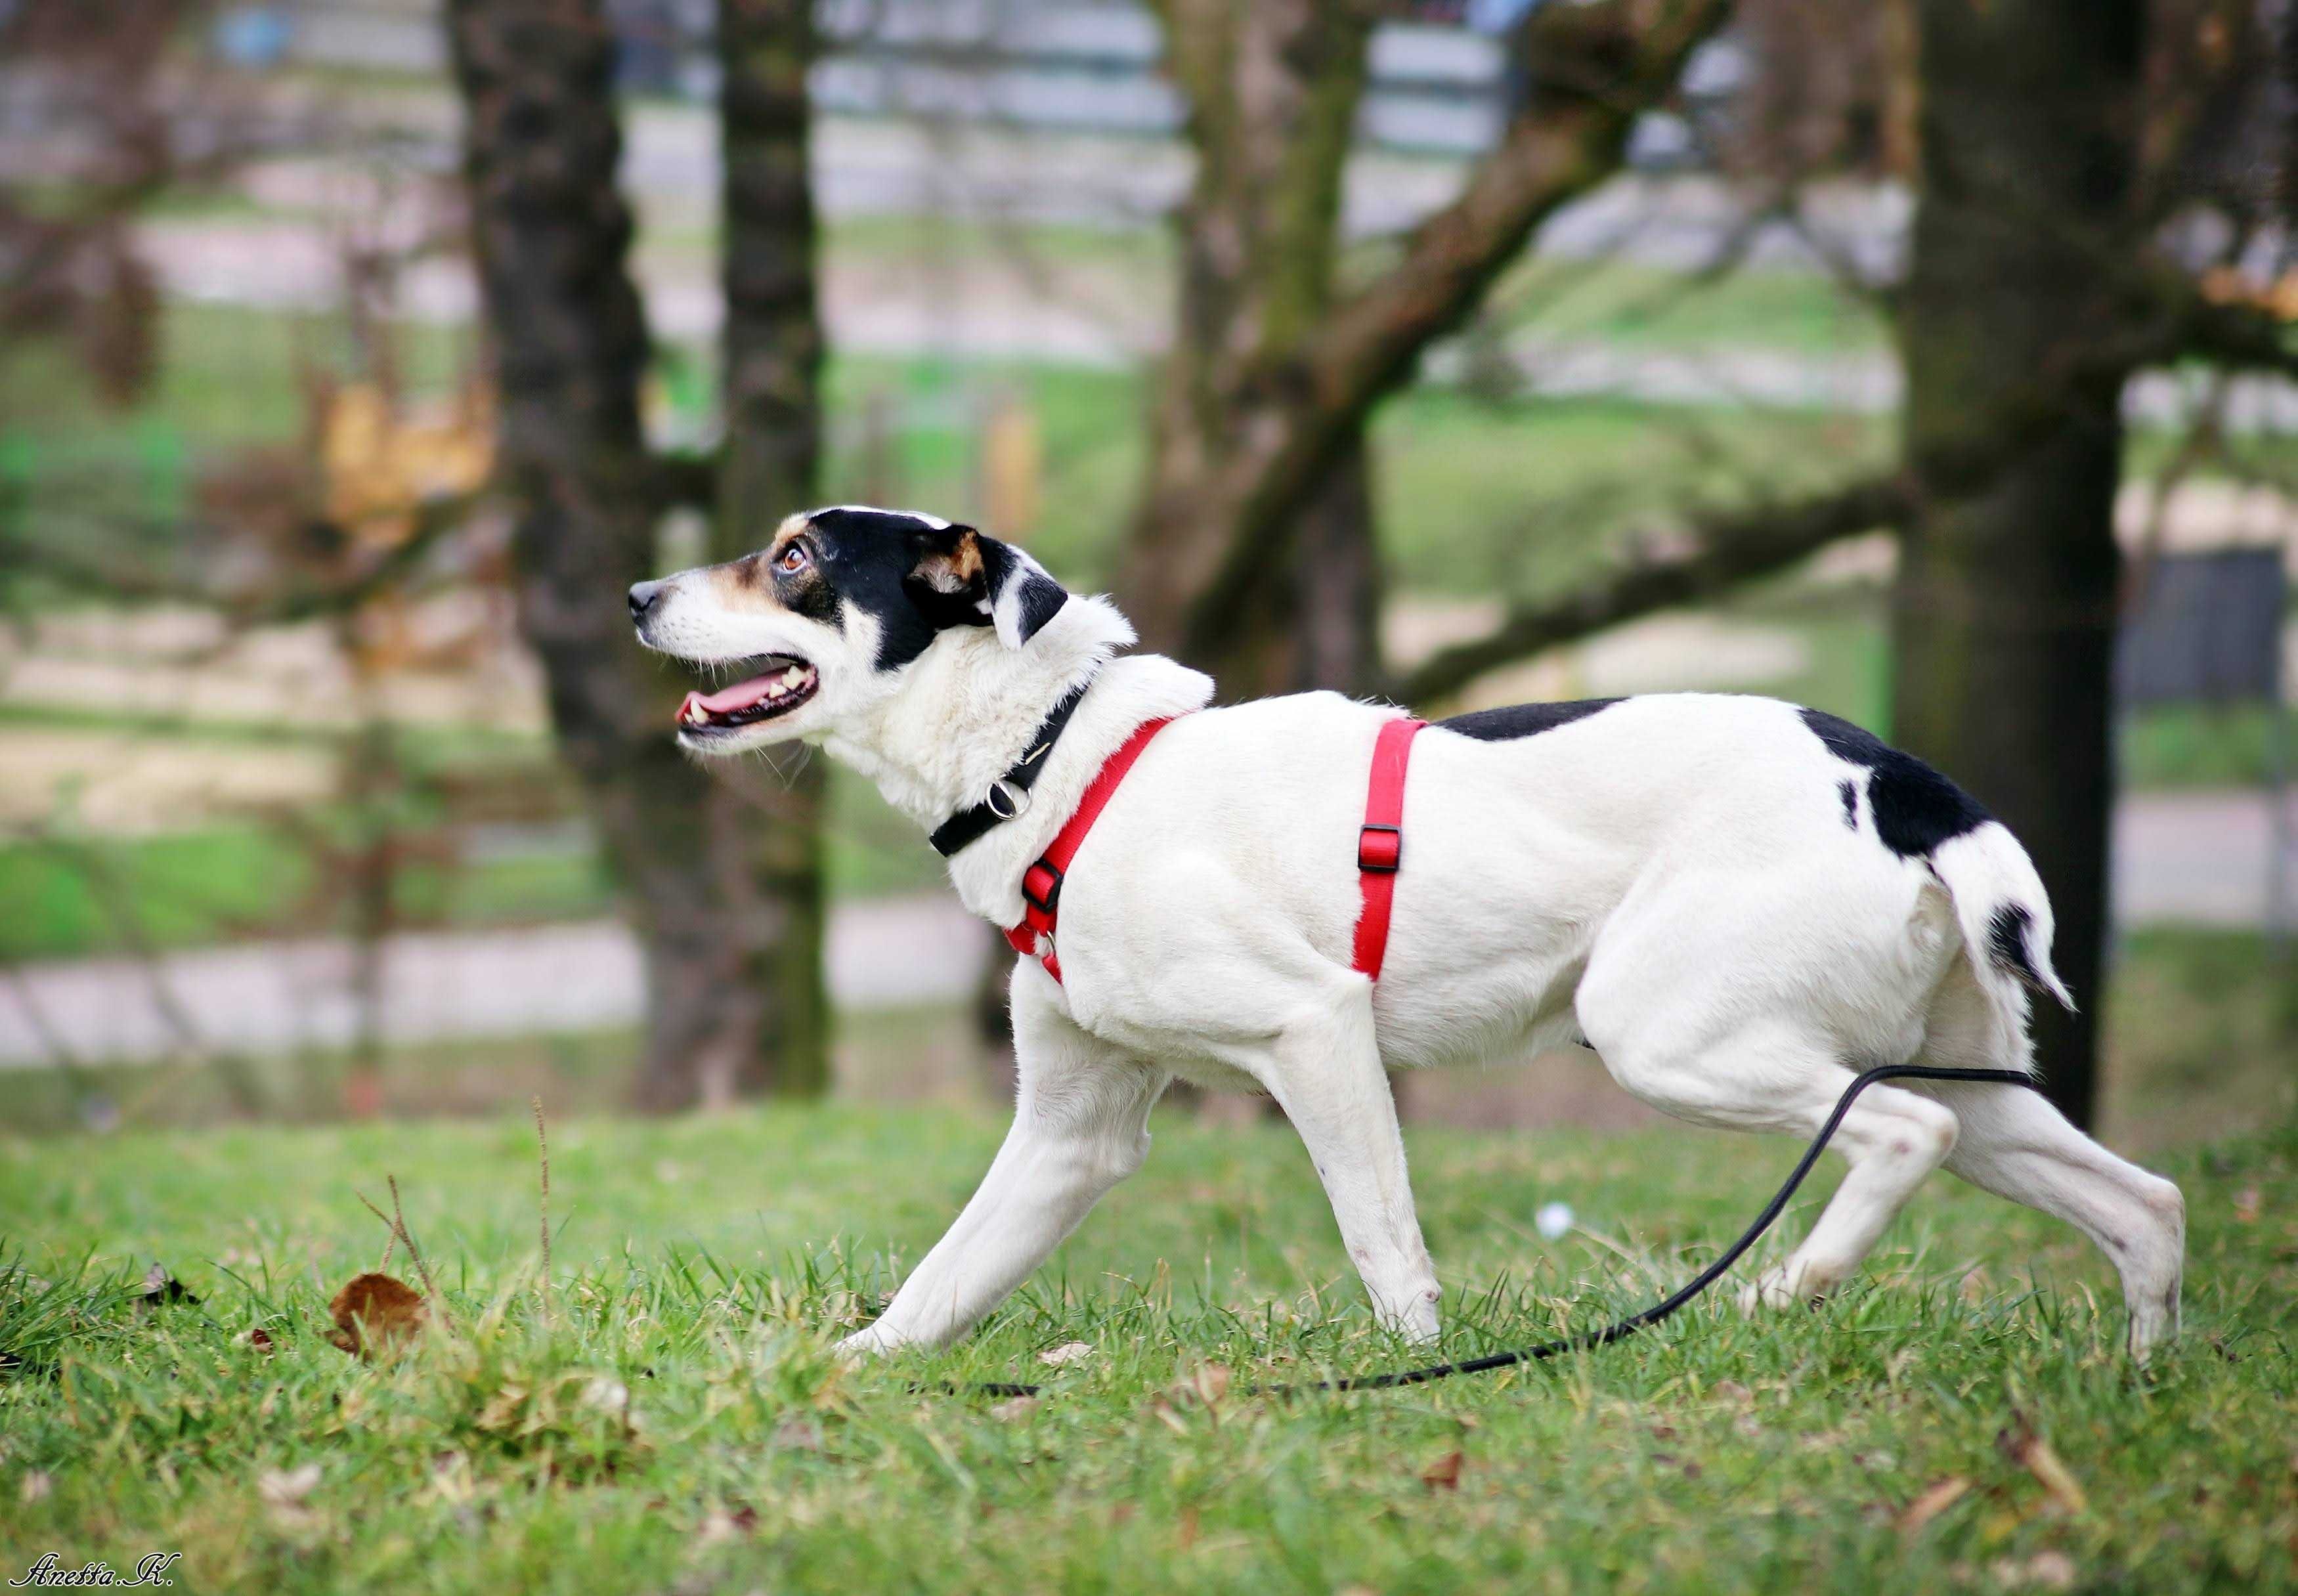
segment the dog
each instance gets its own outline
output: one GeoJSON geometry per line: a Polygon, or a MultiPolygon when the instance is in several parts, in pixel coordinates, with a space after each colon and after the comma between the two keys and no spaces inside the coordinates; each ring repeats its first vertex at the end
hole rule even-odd
{"type": "MultiPolygon", "coordinates": [[[[1211,708],[1211,680],[1168,657],[1124,653],[1135,633],[1109,600],[1070,593],[1020,548],[929,515],[847,506],[789,517],[758,553],[632,587],[628,599],[641,643],[736,683],[686,698],[675,735],[696,756],[723,757],[802,739],[858,769],[929,832],[988,804],[986,828],[952,853],[949,876],[968,909],[1004,928],[1024,921],[1023,881],[1111,757],[1145,723],[1164,719],[1071,859],[1059,900],[1058,961],[1021,958],[1010,983],[1019,1081],[1013,1128],[977,1192],[875,1321],[840,1344],[852,1355],[946,1345],[1005,1299],[1147,1154],[1149,1112],[1172,1079],[1271,1095],[1307,1145],[1378,1323],[1418,1344],[1438,1337],[1440,1288],[1419,1229],[1387,1071],[1579,1044],[1639,1100],[1693,1124],[1812,1137],[1858,1069],[1889,1062],[2030,1071],[2029,991],[2071,1003],[2049,962],[2052,910],[2030,860],[2008,831],[1937,771],[1838,718],[1764,698],[1674,693],[1477,711],[1428,725],[1411,754],[1385,963],[1374,981],[1352,964],[1368,770],[1389,708],[1319,691],[1211,708]]],[[[1867,1090],[1833,1140],[1849,1170],[1806,1238],[1741,1293],[1749,1311],[1814,1302],[1852,1274],[1920,1182],[1941,1164],[1972,1184],[2067,1220],[2095,1242],[2120,1274],[2130,1350],[2141,1355],[2178,1328],[2185,1212],[2178,1187],[2110,1154],[2028,1088],[1974,1084],[1867,1090]]]]}

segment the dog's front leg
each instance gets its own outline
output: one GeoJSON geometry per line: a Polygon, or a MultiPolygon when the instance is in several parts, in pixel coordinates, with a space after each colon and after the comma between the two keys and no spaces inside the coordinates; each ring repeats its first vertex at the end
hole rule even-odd
{"type": "Polygon", "coordinates": [[[1375,1044],[1369,985],[1352,973],[1336,977],[1331,992],[1301,1006],[1304,1017],[1285,1027],[1269,1048],[1264,1067],[1255,1070],[1308,1147],[1346,1245],[1364,1283],[1377,1319],[1415,1343],[1434,1341],[1439,1334],[1439,1289],[1417,1218],[1394,1100],[1375,1044]]]}
{"type": "Polygon", "coordinates": [[[1014,1123],[987,1176],[948,1232],[903,1285],[879,1320],[842,1342],[841,1352],[875,1353],[907,1344],[938,1348],[967,1331],[1043,1262],[1109,1189],[1139,1167],[1148,1146],[1147,1115],[1170,1079],[1167,1074],[1082,1032],[1054,1007],[1051,980],[1035,963],[1024,960],[1013,988],[1019,1083],[1014,1123]]]}

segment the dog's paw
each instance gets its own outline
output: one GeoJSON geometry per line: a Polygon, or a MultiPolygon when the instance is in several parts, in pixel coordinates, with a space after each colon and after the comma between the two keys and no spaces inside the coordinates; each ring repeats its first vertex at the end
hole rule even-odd
{"type": "Polygon", "coordinates": [[[1824,1301],[1835,1282],[1820,1279],[1815,1273],[1791,1261],[1769,1269],[1741,1289],[1738,1296],[1740,1310],[1747,1317],[1798,1307],[1814,1307],[1824,1301]]]}
{"type": "Polygon", "coordinates": [[[882,1356],[891,1349],[892,1343],[880,1333],[877,1325],[872,1325],[852,1334],[838,1342],[832,1349],[833,1356],[849,1366],[858,1366],[882,1356]]]}
{"type": "Polygon", "coordinates": [[[1385,1330],[1416,1348],[1434,1345],[1441,1337],[1437,1290],[1434,1286],[1415,1289],[1393,1297],[1373,1296],[1375,1319],[1385,1330]]]}

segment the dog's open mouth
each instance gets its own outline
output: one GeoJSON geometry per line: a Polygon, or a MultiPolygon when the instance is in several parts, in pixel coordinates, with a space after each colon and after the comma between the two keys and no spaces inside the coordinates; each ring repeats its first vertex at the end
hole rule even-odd
{"type": "Polygon", "coordinates": [[[743,662],[740,667],[749,674],[732,685],[711,693],[690,691],[676,716],[680,731],[690,733],[729,731],[763,722],[790,712],[814,697],[819,686],[818,676],[813,665],[788,656],[769,656],[743,662]]]}

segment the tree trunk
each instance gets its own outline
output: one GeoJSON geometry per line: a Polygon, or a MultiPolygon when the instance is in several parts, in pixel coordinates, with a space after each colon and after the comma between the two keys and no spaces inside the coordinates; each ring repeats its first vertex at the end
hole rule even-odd
{"type": "MultiPolygon", "coordinates": [[[[719,0],[716,28],[722,73],[723,350],[722,385],[724,427],[711,558],[728,560],[762,547],[781,517],[814,502],[821,436],[819,386],[824,344],[816,307],[816,227],[808,167],[810,115],[805,78],[815,49],[811,0],[719,0]]],[[[726,841],[726,878],[756,882],[745,946],[748,982],[766,996],[756,1042],[736,1070],[737,1090],[818,1096],[829,1088],[829,1006],[821,968],[826,909],[822,842],[827,768],[820,759],[802,758],[773,768],[742,761],[724,772],[714,800],[732,813],[712,832],[726,841]]]]}
{"type": "Polygon", "coordinates": [[[1302,504],[1277,558],[1258,569],[1219,631],[1198,641],[1193,660],[1209,672],[1232,701],[1326,688],[1358,695],[1377,692],[1385,681],[1378,637],[1378,556],[1368,449],[1360,434],[1343,448],[1310,499],[1302,504]]]}
{"type": "Polygon", "coordinates": [[[1208,613],[1164,565],[1183,543],[1228,542],[1251,506],[1228,491],[1233,464],[1294,399],[1300,354],[1332,303],[1343,178],[1363,85],[1375,7],[1360,0],[1277,0],[1246,8],[1220,0],[1165,0],[1169,66],[1189,103],[1188,133],[1198,162],[1191,192],[1176,217],[1183,267],[1178,334],[1158,376],[1147,485],[1136,514],[1121,592],[1146,647],[1184,657],[1211,671],[1229,699],[1321,685],[1359,687],[1377,674],[1370,609],[1373,542],[1361,426],[1335,453],[1307,497],[1280,512],[1287,524],[1228,604],[1208,613]]]}
{"type": "Polygon", "coordinates": [[[2110,805],[2112,672],[2120,564],[2112,520],[2120,468],[2119,369],[2086,356],[2121,328],[2115,285],[2133,251],[2131,199],[2144,9],[2137,0],[1922,0],[1920,10],[1922,196],[1897,329],[1908,378],[1905,454],[1920,478],[1916,512],[1905,526],[1894,608],[1896,740],[1945,769],[2014,831],[2036,860],[2057,917],[2054,963],[2084,1009],[2076,1016],[2038,1005],[2037,1052],[2052,1098],[2079,1125],[2093,1120],[2110,805]],[[2038,374],[2068,373],[2053,393],[2054,413],[2021,459],[1977,491],[1943,464],[1982,451],[1989,434],[2031,421],[2038,374]]]}
{"type": "Polygon", "coordinates": [[[643,310],[626,267],[632,218],[614,184],[622,138],[611,89],[613,40],[598,0],[450,0],[449,38],[466,111],[465,155],[476,262],[498,369],[500,469],[520,505],[514,544],[522,630],[542,663],[558,748],[580,779],[644,951],[649,1017],[636,1100],[655,1111],[723,1100],[773,1071],[771,1011],[789,1001],[761,985],[761,972],[789,966],[768,955],[819,921],[818,903],[783,904],[789,877],[732,868],[760,831],[674,744],[671,721],[684,683],[639,649],[628,623],[624,590],[653,571],[657,479],[639,418],[639,384],[649,354],[643,310]]]}

